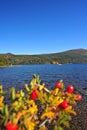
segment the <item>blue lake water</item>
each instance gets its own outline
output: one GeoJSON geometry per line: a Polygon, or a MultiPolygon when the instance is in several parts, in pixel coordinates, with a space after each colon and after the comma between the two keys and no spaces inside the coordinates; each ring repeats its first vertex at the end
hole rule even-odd
{"type": "Polygon", "coordinates": [[[49,64],[45,65],[41,64],[43,65],[24,65],[8,67],[4,68],[0,68],[0,84],[2,84],[5,90],[6,88],[6,90],[13,86],[19,89],[24,87],[25,82],[26,83],[30,84],[29,83],[33,76],[33,74],[37,74],[39,75],[42,82],[46,84],[46,85],[49,89],[54,87],[56,81],[60,80],[61,78],[64,82],[65,87],[66,86],[70,84],[74,85],[75,88],[81,88],[83,90],[87,90],[87,64],[67,64],[59,65],[49,64]]]}

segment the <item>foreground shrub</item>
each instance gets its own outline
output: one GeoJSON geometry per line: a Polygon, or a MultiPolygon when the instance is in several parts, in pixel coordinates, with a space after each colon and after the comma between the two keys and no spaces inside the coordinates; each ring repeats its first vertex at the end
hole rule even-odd
{"type": "Polygon", "coordinates": [[[10,95],[10,100],[9,104],[5,103],[4,100],[5,96],[2,96],[6,94],[5,93],[1,84],[0,87],[0,125],[1,129],[6,130],[48,130],[50,125],[51,125],[54,130],[64,130],[64,127],[68,127],[69,129],[69,122],[71,119],[72,114],[75,115],[76,115],[76,113],[73,107],[73,106],[77,104],[77,100],[78,101],[82,99],[82,96],[79,94],[74,94],[74,87],[71,85],[65,87],[63,81],[61,80],[55,83],[54,88],[53,90],[48,90],[45,85],[46,84],[41,84],[41,80],[40,80],[38,75],[34,75],[30,83],[30,85],[26,84],[24,86],[25,90],[17,90],[13,87],[11,88],[9,93],[10,95]]]}

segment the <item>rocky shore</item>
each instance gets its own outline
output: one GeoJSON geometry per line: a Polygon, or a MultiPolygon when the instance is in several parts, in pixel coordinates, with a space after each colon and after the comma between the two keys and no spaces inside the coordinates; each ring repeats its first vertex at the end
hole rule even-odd
{"type": "MultiPolygon", "coordinates": [[[[87,98],[83,98],[81,102],[80,100],[76,106],[75,105],[75,110],[77,114],[76,116],[72,116],[72,120],[70,122],[70,128],[66,128],[63,130],[87,130],[87,98]]],[[[50,129],[47,130],[53,130],[53,129],[50,125],[50,129]]],[[[0,128],[0,130],[6,130],[4,128],[0,128]]]]}
{"type": "MultiPolygon", "coordinates": [[[[70,127],[68,128],[64,128],[64,130],[87,130],[87,97],[83,97],[83,99],[82,100],[77,102],[77,105],[74,106],[74,108],[77,114],[76,116],[72,116],[72,119],[69,124],[70,124],[70,127]]],[[[50,125],[48,125],[48,130],[53,130],[53,127],[50,125]]],[[[0,126],[0,130],[4,130],[6,129],[0,126]]]]}
{"type": "MultiPolygon", "coordinates": [[[[72,116],[72,119],[69,124],[70,124],[70,127],[68,128],[64,128],[64,130],[87,130],[87,98],[83,98],[82,100],[78,102],[74,109],[75,109],[75,110],[77,114],[76,116],[72,116]]],[[[53,130],[52,126],[50,125],[49,129],[47,130],[53,130]]]]}
{"type": "Polygon", "coordinates": [[[82,101],[78,102],[78,103],[75,107],[75,109],[77,113],[77,115],[72,117],[72,120],[70,122],[70,128],[69,129],[65,128],[64,130],[87,130],[87,98],[83,98],[82,101]]]}

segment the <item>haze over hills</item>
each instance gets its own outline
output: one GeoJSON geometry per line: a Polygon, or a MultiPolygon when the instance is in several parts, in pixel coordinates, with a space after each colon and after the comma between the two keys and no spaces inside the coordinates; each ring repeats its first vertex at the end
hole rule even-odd
{"type": "Polygon", "coordinates": [[[47,54],[30,55],[20,55],[22,54],[18,55],[12,54],[13,53],[0,54],[0,66],[5,66],[13,64],[14,65],[29,64],[52,64],[53,62],[54,61],[62,64],[71,63],[87,63],[87,49],[79,48],[81,49],[75,49],[69,50],[62,52],[47,54]]]}

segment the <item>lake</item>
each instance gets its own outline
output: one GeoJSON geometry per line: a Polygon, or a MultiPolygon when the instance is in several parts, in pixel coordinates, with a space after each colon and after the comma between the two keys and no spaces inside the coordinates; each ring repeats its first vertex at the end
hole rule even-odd
{"type": "Polygon", "coordinates": [[[33,76],[33,74],[38,74],[40,76],[41,82],[46,84],[46,86],[50,89],[54,87],[56,81],[58,81],[62,79],[64,81],[64,85],[66,86],[70,84],[74,85],[75,88],[77,89],[77,88],[81,90],[82,91],[87,93],[87,64],[66,64],[60,65],[52,64],[48,64],[44,65],[43,64],[39,65],[22,65],[14,66],[10,67],[0,68],[0,84],[2,84],[5,90],[9,89],[9,88],[14,86],[15,87],[18,89],[24,88],[24,84],[26,83],[30,84],[29,83],[33,76]]]}

